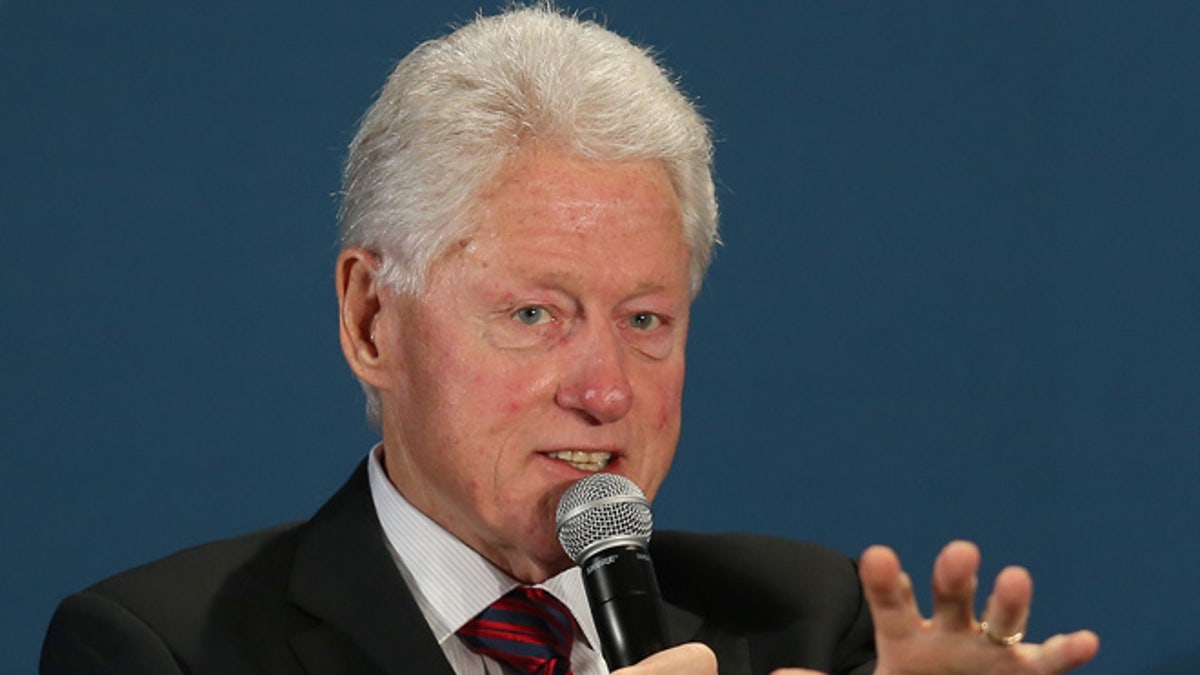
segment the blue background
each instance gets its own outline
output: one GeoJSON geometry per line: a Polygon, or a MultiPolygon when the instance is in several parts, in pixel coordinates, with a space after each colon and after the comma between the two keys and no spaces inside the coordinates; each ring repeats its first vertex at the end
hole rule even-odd
{"type": "MultiPolygon", "coordinates": [[[[657,505],[659,527],[760,531],[821,541],[854,555],[873,542],[892,543],[920,581],[943,541],[964,536],[982,544],[988,577],[1010,561],[1029,565],[1037,583],[1033,636],[1087,625],[1102,633],[1101,655],[1085,672],[1120,675],[1198,672],[1200,409],[1200,4],[1181,2],[893,2],[651,3],[597,0],[589,4],[619,32],[656,46],[715,124],[725,240],[694,314],[684,432],[677,463],[657,505]]],[[[338,485],[374,440],[361,421],[361,398],[337,348],[332,277],[339,166],[357,121],[398,56],[475,12],[478,3],[324,3],[0,0],[0,298],[3,302],[0,485],[0,671],[29,673],[56,599],[106,575],[190,544],[307,516],[338,485]]]]}

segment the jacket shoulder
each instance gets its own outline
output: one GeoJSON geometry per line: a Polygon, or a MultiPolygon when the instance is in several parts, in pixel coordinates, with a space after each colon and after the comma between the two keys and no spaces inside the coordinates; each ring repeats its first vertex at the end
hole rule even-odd
{"type": "Polygon", "coordinates": [[[232,582],[241,587],[256,586],[263,590],[276,585],[282,591],[290,564],[298,523],[290,523],[236,537],[202,544],[178,551],[158,560],[130,569],[94,584],[86,591],[137,605],[144,599],[159,605],[170,600],[176,607],[203,603],[219,589],[225,588],[232,582]]]}
{"type": "Polygon", "coordinates": [[[91,672],[160,673],[175,672],[167,663],[194,663],[204,660],[214,643],[232,651],[239,649],[239,631],[252,625],[288,628],[305,621],[286,602],[287,585],[299,526],[291,524],[193,547],[105,579],[65,599],[55,611],[43,644],[41,673],[91,672]]]}

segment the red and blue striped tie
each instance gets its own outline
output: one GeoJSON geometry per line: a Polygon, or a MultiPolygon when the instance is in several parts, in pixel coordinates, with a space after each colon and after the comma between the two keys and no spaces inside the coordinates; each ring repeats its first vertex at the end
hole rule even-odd
{"type": "Polygon", "coordinates": [[[575,633],[575,624],[569,610],[544,589],[520,586],[499,599],[460,629],[457,634],[471,650],[506,665],[519,673],[534,675],[571,675],[570,655],[575,633]]]}

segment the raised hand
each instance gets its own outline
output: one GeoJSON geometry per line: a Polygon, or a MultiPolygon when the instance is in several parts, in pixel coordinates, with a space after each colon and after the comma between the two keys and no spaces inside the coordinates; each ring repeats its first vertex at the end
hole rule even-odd
{"type": "Polygon", "coordinates": [[[1053,637],[1041,644],[1023,642],[1032,596],[1033,582],[1025,568],[1009,567],[1000,572],[982,615],[977,622],[973,606],[981,554],[973,543],[961,541],[949,543],[936,558],[933,575],[933,617],[924,619],[916,605],[910,577],[904,572],[895,553],[887,547],[873,546],[863,553],[859,571],[875,625],[878,660],[876,675],[963,673],[982,675],[1048,675],[1066,672],[1089,661],[1098,651],[1099,639],[1094,633],[1085,630],[1053,637]]]}

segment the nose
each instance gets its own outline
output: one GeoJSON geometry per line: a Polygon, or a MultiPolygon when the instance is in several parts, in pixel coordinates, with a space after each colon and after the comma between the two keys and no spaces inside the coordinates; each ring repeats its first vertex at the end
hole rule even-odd
{"type": "Polygon", "coordinates": [[[606,424],[618,421],[628,414],[633,404],[633,391],[625,367],[625,356],[619,337],[610,325],[586,330],[584,335],[578,336],[577,349],[567,350],[564,376],[557,387],[555,400],[560,407],[578,412],[592,424],[606,424]]]}

